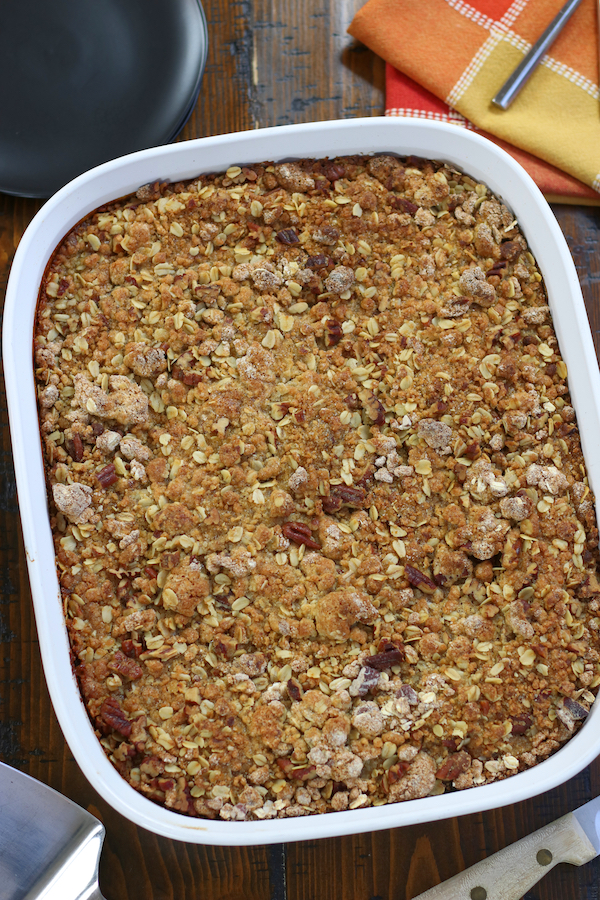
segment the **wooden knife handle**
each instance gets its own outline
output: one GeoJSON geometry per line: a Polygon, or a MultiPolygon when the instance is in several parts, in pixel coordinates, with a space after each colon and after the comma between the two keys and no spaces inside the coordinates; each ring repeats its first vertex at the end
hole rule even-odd
{"type": "Polygon", "coordinates": [[[419,895],[415,900],[518,900],[552,868],[560,862],[566,862],[579,866],[595,857],[597,852],[573,814],[570,813],[503,849],[444,882],[419,895]]]}

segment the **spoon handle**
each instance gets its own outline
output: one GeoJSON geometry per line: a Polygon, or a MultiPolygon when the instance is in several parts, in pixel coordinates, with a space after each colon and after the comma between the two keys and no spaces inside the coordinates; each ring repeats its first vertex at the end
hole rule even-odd
{"type": "Polygon", "coordinates": [[[492,103],[503,110],[507,109],[528,80],[537,66],[540,60],[554,41],[572,14],[580,4],[582,0],[568,0],[554,19],[533,46],[509,78],[494,97],[492,103]]]}

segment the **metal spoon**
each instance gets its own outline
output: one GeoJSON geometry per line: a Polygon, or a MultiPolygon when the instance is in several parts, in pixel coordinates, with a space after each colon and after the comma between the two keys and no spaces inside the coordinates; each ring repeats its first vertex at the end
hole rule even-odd
{"type": "Polygon", "coordinates": [[[568,0],[557,15],[530,50],[522,61],[492,100],[493,104],[504,110],[508,108],[530,77],[544,54],[554,41],[572,14],[580,4],[582,0],[568,0]]]}

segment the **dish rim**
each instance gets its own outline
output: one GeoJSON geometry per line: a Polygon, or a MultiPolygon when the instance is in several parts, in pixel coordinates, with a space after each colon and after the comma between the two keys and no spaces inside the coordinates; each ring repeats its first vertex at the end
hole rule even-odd
{"type": "Polygon", "coordinates": [[[40,441],[31,351],[34,319],[40,282],[51,254],[72,227],[94,209],[155,180],[187,181],[204,171],[221,171],[234,164],[358,153],[386,153],[421,156],[451,163],[482,181],[513,210],[542,271],[560,347],[571,374],[569,385],[577,413],[588,474],[597,497],[600,493],[600,460],[594,460],[593,451],[600,443],[600,374],[576,269],[564,237],[545,199],[530,177],[507,153],[485,138],[453,124],[394,118],[366,118],[301,124],[234,133],[138,151],[85,172],[56,193],[33,218],[17,249],[8,281],[3,326],[3,353],[10,428],[18,495],[34,610],[44,671],[56,715],[70,749],[86,777],[109,804],[133,822],[157,834],[187,842],[235,846],[276,843],[368,832],[482,811],[529,799],[573,777],[597,755],[600,733],[600,711],[595,704],[584,726],[549,758],[505,780],[454,793],[351,811],[323,813],[297,818],[230,822],[192,818],[159,806],[133,789],[110,763],[93,730],[72,669],[47,510],[41,515],[39,496],[47,497],[40,441]]]}

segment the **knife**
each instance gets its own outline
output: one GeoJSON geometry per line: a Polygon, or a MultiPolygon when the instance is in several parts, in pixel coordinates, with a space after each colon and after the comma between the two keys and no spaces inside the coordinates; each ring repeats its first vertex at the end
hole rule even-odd
{"type": "Polygon", "coordinates": [[[104,900],[98,885],[98,861],[104,837],[104,827],[94,816],[49,787],[4,763],[0,763],[0,895],[5,900],[104,900]]]}
{"type": "Polygon", "coordinates": [[[600,796],[579,808],[492,855],[444,882],[419,895],[413,900],[518,900],[550,870],[559,863],[566,862],[579,866],[591,860],[600,854],[600,796]]]}

